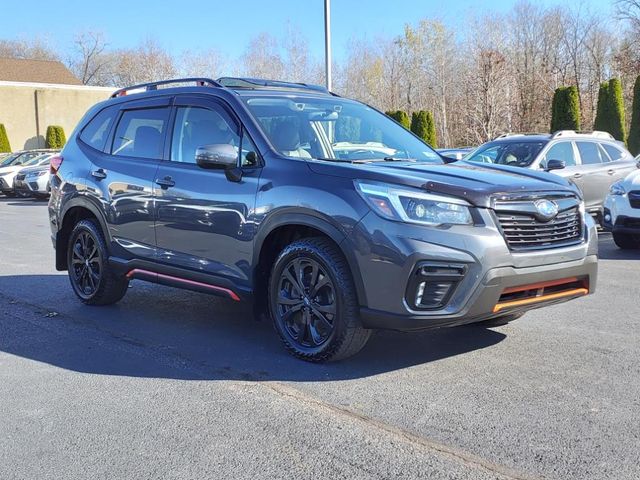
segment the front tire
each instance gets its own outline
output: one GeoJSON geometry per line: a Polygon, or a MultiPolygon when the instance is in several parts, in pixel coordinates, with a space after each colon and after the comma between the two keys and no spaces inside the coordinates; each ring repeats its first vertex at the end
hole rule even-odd
{"type": "Polygon", "coordinates": [[[348,264],[339,250],[330,240],[320,237],[313,237],[296,241],[287,246],[279,255],[273,266],[269,283],[269,306],[274,325],[287,350],[296,357],[312,362],[335,361],[349,357],[360,351],[368,341],[371,331],[362,327],[355,288],[348,264]]]}
{"type": "Polygon", "coordinates": [[[103,235],[98,226],[91,220],[81,220],[74,228],[69,239],[67,255],[67,264],[69,277],[73,290],[83,303],[90,305],[109,305],[117,302],[126,294],[129,282],[127,278],[115,274],[108,262],[108,253],[103,235]]]}
{"type": "Polygon", "coordinates": [[[621,249],[627,250],[628,249],[633,249],[640,248],[640,240],[636,240],[636,238],[632,235],[620,233],[615,233],[615,231],[612,235],[615,244],[621,249]]]}

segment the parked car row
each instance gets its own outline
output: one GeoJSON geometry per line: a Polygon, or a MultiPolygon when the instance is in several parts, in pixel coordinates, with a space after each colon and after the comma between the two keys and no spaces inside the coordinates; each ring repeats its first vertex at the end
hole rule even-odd
{"type": "Polygon", "coordinates": [[[27,197],[30,196],[42,198],[49,196],[50,188],[49,162],[50,158],[58,152],[58,150],[46,149],[39,149],[35,150],[28,150],[11,153],[0,159],[0,192],[6,196],[12,197],[17,196],[27,197]]]}

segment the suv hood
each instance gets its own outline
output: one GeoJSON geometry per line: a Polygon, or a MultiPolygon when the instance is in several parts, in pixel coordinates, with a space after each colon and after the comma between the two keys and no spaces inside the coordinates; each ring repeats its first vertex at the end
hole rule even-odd
{"type": "Polygon", "coordinates": [[[627,191],[638,189],[640,189],[640,170],[636,170],[627,175],[623,180],[623,185],[627,191]]]}
{"type": "Polygon", "coordinates": [[[20,171],[20,173],[28,174],[29,173],[38,171],[49,170],[50,167],[49,164],[42,164],[44,165],[24,167],[20,171]]]}
{"type": "Polygon", "coordinates": [[[492,197],[511,194],[544,193],[569,193],[582,197],[578,188],[572,183],[559,176],[545,172],[515,167],[485,164],[477,164],[461,161],[448,164],[439,164],[404,162],[375,162],[364,164],[310,161],[309,166],[315,172],[322,174],[350,177],[354,179],[369,180],[408,186],[464,199],[475,206],[490,208],[492,197]]]}

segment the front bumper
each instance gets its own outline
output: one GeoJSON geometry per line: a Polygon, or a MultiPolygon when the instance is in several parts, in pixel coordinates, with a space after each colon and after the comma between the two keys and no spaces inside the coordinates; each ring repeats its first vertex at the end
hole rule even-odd
{"type": "Polygon", "coordinates": [[[453,226],[438,228],[427,228],[387,221],[370,212],[358,225],[353,235],[345,241],[355,253],[365,294],[361,301],[361,317],[365,327],[404,330],[416,330],[470,323],[510,313],[522,312],[545,305],[563,302],[595,291],[597,276],[597,233],[595,223],[589,215],[584,216],[584,242],[572,246],[516,253],[509,250],[489,211],[480,211],[484,222],[483,226],[453,226]],[[417,267],[425,262],[445,266],[464,265],[464,275],[441,308],[429,310],[421,310],[411,307],[407,300],[407,286],[417,267]],[[574,286],[561,294],[545,295],[539,300],[510,303],[496,311],[498,303],[503,303],[505,293],[518,287],[561,280],[574,286]]]}
{"type": "Polygon", "coordinates": [[[608,231],[618,233],[636,235],[640,235],[640,209],[631,207],[627,194],[623,195],[608,195],[605,201],[604,208],[604,215],[603,228],[608,231]]]}

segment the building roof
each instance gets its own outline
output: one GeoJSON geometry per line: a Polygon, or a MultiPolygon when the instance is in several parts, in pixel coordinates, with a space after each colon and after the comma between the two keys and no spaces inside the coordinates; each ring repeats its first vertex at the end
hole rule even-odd
{"type": "Polygon", "coordinates": [[[20,59],[0,57],[0,81],[24,82],[75,85],[81,85],[80,80],[73,75],[60,61],[20,59]]]}

